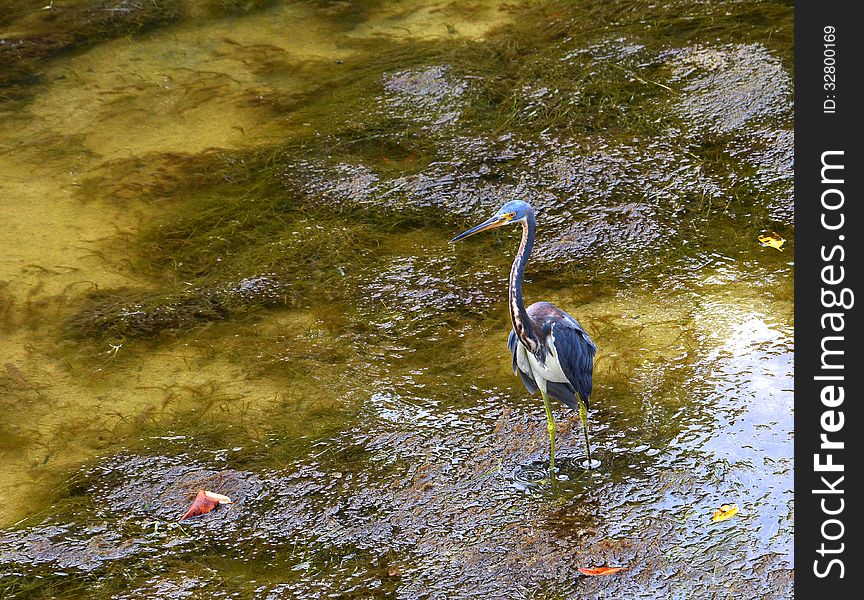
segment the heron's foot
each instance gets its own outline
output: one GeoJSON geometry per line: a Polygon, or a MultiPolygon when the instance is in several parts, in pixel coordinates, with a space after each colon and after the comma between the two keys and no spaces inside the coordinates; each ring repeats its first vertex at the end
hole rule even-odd
{"type": "Polygon", "coordinates": [[[544,484],[553,484],[557,481],[564,479],[566,479],[566,475],[559,474],[559,469],[555,467],[550,467],[548,473],[548,477],[544,480],[544,484]]]}
{"type": "Polygon", "coordinates": [[[588,459],[583,460],[580,464],[581,467],[587,471],[599,468],[602,462],[595,458],[591,458],[590,460],[588,459]]]}
{"type": "Polygon", "coordinates": [[[558,473],[559,469],[555,467],[551,467],[545,473],[545,477],[536,481],[536,485],[547,486],[553,486],[558,481],[563,479],[567,479],[566,476],[562,475],[558,473]]]}
{"type": "Polygon", "coordinates": [[[558,468],[554,473],[550,473],[550,482],[554,484],[556,482],[569,481],[570,477],[565,473],[559,472],[558,468]]]}

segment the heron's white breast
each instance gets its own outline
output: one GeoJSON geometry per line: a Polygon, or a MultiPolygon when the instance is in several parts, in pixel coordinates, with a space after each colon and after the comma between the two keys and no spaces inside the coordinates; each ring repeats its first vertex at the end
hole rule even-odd
{"type": "Polygon", "coordinates": [[[567,383],[568,381],[561,368],[554,345],[554,335],[546,339],[547,353],[545,359],[545,363],[541,364],[534,355],[525,348],[521,341],[518,342],[517,359],[517,366],[523,371],[531,374],[540,389],[545,393],[547,381],[567,383]]]}

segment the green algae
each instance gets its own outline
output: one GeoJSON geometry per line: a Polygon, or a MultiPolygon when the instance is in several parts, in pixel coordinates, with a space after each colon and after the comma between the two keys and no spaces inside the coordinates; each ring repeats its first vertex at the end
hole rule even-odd
{"type": "Polygon", "coordinates": [[[155,28],[170,26],[190,17],[211,18],[248,13],[271,4],[274,0],[208,0],[200,2],[187,2],[183,0],[154,0],[138,3],[125,0],[59,0],[55,2],[0,2],[0,62],[0,101],[24,98],[26,85],[39,79],[41,69],[46,62],[68,52],[78,52],[90,46],[119,37],[138,35],[155,28]]]}
{"type": "MultiPolygon", "coordinates": [[[[0,82],[1,100],[19,99],[25,90],[24,86],[38,78],[38,68],[43,62],[60,54],[115,37],[137,33],[149,28],[176,21],[180,17],[179,3],[170,1],[159,1],[140,4],[99,0],[84,0],[79,2],[58,2],[55,8],[51,2],[41,7],[32,2],[25,8],[19,5],[16,11],[2,12],[9,16],[3,26],[13,33],[0,36],[0,82]]],[[[6,2],[0,9],[5,9],[6,2]]]]}
{"type": "MultiPolygon", "coordinates": [[[[398,46],[385,53],[392,64],[407,65],[438,60],[445,63],[456,54],[478,62],[457,64],[458,71],[481,80],[479,89],[468,88],[464,95],[468,103],[460,117],[460,133],[498,131],[514,125],[526,133],[548,131],[552,120],[569,135],[588,135],[601,130],[614,139],[617,131],[627,138],[664,134],[665,126],[654,117],[661,114],[668,124],[676,122],[667,105],[675,96],[667,86],[650,85],[651,79],[668,80],[654,76],[667,70],[663,63],[640,67],[638,78],[634,78],[635,71],[619,64],[615,53],[626,52],[628,47],[611,49],[611,56],[599,61],[590,44],[585,52],[563,53],[569,61],[563,61],[560,47],[546,52],[547,58],[530,49],[513,49],[505,61],[498,56],[507,46],[493,36],[488,42],[466,42],[461,53],[428,44],[400,50],[398,46]],[[555,98],[543,97],[543,110],[529,118],[532,94],[523,92],[529,82],[535,83],[541,72],[546,80],[541,89],[556,89],[555,98]],[[506,88],[495,92],[482,88],[490,82],[506,88]],[[547,66],[558,62],[558,70],[547,66]],[[580,121],[582,114],[591,121],[580,121]]],[[[212,207],[205,196],[187,204],[187,211],[218,218],[220,223],[240,223],[250,227],[285,206],[335,202],[298,189],[304,186],[304,173],[283,174],[292,169],[303,171],[305,156],[330,156],[331,165],[363,163],[371,167],[370,176],[376,179],[414,176],[436,158],[443,158],[441,144],[431,143],[423,121],[410,115],[393,120],[392,112],[368,109],[371,100],[380,92],[381,73],[387,71],[382,58],[348,60],[338,67],[352,75],[336,78],[292,109],[311,121],[315,131],[286,146],[256,151],[257,156],[217,157],[209,167],[200,164],[199,171],[211,172],[204,177],[230,179],[235,185],[234,192],[214,185],[209,197],[228,201],[212,207]],[[227,160],[237,166],[226,170],[221,163],[227,160]],[[283,192],[274,186],[280,180],[288,189],[283,192]],[[273,195],[287,195],[274,206],[273,195]]],[[[728,140],[708,139],[687,151],[697,158],[697,166],[722,178],[741,168],[724,150],[728,140]],[[706,154],[708,147],[718,149],[706,154]]],[[[200,259],[180,260],[179,255],[174,262],[198,266],[200,259]]],[[[412,205],[403,203],[398,207],[402,213],[411,212],[412,205]]],[[[732,197],[741,197],[752,188],[738,193],[733,188],[732,197]]],[[[211,239],[218,239],[223,231],[215,230],[211,239]]],[[[363,212],[362,202],[350,209],[363,212]]],[[[201,239],[190,228],[191,239],[201,239]]],[[[519,34],[507,30],[507,35],[518,38],[519,34]]],[[[265,240],[269,232],[261,230],[265,240]]],[[[568,22],[579,20],[573,15],[568,22]]]]}

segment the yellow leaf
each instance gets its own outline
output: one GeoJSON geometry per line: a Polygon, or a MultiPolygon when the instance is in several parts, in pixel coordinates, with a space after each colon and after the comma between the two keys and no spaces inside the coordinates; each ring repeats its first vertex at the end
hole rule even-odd
{"type": "Polygon", "coordinates": [[[782,247],[785,243],[785,239],[781,236],[775,232],[770,233],[772,234],[761,235],[757,238],[762,245],[775,248],[782,251],[782,247]]]}
{"type": "Polygon", "coordinates": [[[739,509],[736,503],[724,504],[719,507],[711,518],[711,522],[714,523],[726,520],[734,516],[738,513],[739,509]]]}

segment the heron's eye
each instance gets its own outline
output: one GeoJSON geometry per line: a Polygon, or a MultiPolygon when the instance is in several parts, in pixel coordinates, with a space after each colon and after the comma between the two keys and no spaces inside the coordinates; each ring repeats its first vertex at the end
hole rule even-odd
{"type": "Polygon", "coordinates": [[[509,212],[511,213],[507,213],[508,220],[509,219],[513,219],[516,215],[516,213],[514,212],[509,212]]]}

